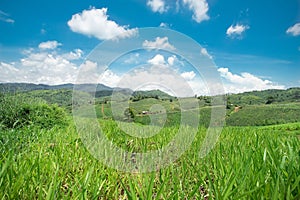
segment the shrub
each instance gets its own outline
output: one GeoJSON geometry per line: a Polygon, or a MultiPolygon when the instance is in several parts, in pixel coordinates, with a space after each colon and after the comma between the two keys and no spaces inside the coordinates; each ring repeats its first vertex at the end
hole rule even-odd
{"type": "Polygon", "coordinates": [[[66,113],[63,109],[59,107],[55,104],[53,105],[49,105],[42,100],[32,99],[25,98],[20,95],[10,95],[6,94],[6,95],[1,94],[0,99],[0,127],[5,128],[20,128],[26,126],[36,126],[42,128],[51,128],[55,126],[63,126],[67,125],[66,113]]]}

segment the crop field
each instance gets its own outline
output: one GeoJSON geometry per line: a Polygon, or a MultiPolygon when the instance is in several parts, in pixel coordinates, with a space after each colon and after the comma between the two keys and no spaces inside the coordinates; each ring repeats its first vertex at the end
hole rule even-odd
{"type": "MultiPolygon", "coordinates": [[[[227,124],[223,129],[214,147],[206,156],[200,157],[200,150],[207,133],[207,124],[210,118],[210,107],[203,107],[198,109],[191,108],[196,114],[200,114],[200,125],[197,129],[190,127],[183,128],[183,134],[187,136],[195,131],[196,135],[190,146],[178,159],[166,166],[147,173],[129,172],[120,171],[106,166],[103,162],[95,158],[89,151],[78,132],[71,115],[56,104],[49,104],[41,99],[31,99],[26,96],[1,96],[0,151],[0,199],[300,199],[300,125],[297,115],[299,107],[297,103],[281,105],[255,106],[244,107],[238,113],[228,109],[227,116],[235,117],[239,115],[247,121],[246,117],[256,108],[263,110],[289,109],[291,119],[299,122],[265,126],[241,124],[244,126],[231,125],[227,124]]],[[[100,126],[105,136],[117,146],[133,154],[137,152],[144,152],[160,149],[169,143],[178,132],[180,125],[180,113],[176,112],[176,101],[162,101],[168,115],[164,126],[149,126],[150,115],[137,114],[143,110],[149,109],[149,105],[160,102],[153,99],[147,99],[142,101],[132,102],[136,122],[118,121],[111,118],[110,102],[95,105],[98,117],[97,122],[100,126]],[[148,137],[135,137],[129,133],[145,130],[149,133],[148,137]]],[[[79,116],[82,121],[91,119],[87,112],[87,116],[79,116]]],[[[156,115],[164,115],[157,111],[156,115]]],[[[183,139],[181,145],[186,145],[183,139]]]]}
{"type": "MultiPolygon", "coordinates": [[[[181,157],[169,166],[151,173],[138,174],[121,172],[108,168],[92,156],[83,145],[73,125],[64,128],[54,127],[49,130],[33,128],[14,129],[1,132],[0,185],[0,192],[2,199],[136,199],[273,199],[300,199],[300,124],[295,123],[283,126],[274,126],[261,128],[251,127],[228,127],[224,128],[218,142],[213,150],[204,158],[199,158],[199,146],[206,132],[206,128],[200,128],[192,145],[181,157]]],[[[123,147],[133,151],[137,147],[144,149],[152,142],[157,143],[163,143],[171,134],[160,137],[155,137],[147,142],[136,140],[131,147],[128,142],[132,139],[117,129],[112,129],[116,124],[109,120],[100,122],[105,130],[105,134],[123,147]]],[[[172,133],[173,128],[166,128],[162,132],[172,133]]]]}

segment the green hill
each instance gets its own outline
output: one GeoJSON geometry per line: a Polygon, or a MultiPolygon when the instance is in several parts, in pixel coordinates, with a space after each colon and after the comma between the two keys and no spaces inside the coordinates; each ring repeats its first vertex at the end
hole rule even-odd
{"type": "Polygon", "coordinates": [[[300,122],[300,103],[288,103],[284,104],[280,104],[262,105],[249,105],[244,107],[236,112],[232,111],[226,118],[226,124],[229,126],[259,126],[272,125],[290,123],[296,122],[300,122]]]}
{"type": "Polygon", "coordinates": [[[150,90],[148,91],[134,91],[132,94],[132,99],[133,101],[137,101],[148,98],[152,98],[166,100],[173,100],[174,98],[174,97],[166,93],[161,91],[162,90],[150,90]]]}
{"type": "Polygon", "coordinates": [[[290,88],[286,90],[274,90],[276,89],[271,90],[257,91],[248,92],[237,94],[231,94],[227,95],[227,101],[228,104],[239,105],[255,105],[264,104],[281,103],[296,102],[300,102],[300,88],[290,88]]]}

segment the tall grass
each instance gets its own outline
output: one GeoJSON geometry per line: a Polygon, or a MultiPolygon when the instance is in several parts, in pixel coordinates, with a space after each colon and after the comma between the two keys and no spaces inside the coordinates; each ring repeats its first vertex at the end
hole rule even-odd
{"type": "MultiPolygon", "coordinates": [[[[228,127],[224,128],[219,140],[214,149],[203,159],[199,159],[199,151],[206,132],[206,128],[200,128],[194,141],[189,149],[177,160],[167,167],[151,173],[138,174],[124,173],[107,167],[90,155],[76,132],[74,125],[64,128],[54,127],[48,130],[31,127],[16,129],[2,130],[0,136],[0,199],[7,199],[300,199],[300,142],[297,136],[298,131],[289,132],[283,129],[271,127],[262,129],[253,127],[236,128],[228,127]]],[[[121,142],[130,138],[119,130],[114,128],[114,123],[110,121],[101,121],[107,136],[124,148],[130,148],[135,151],[139,145],[150,145],[137,140],[135,146],[125,145],[121,142]]],[[[148,140],[162,140],[162,136],[157,136],[148,140]]]]}

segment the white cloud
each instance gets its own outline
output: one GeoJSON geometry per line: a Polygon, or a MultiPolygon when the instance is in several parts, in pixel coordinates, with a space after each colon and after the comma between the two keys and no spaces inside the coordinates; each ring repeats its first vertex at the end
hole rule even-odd
{"type": "Polygon", "coordinates": [[[194,79],[196,75],[194,71],[189,71],[191,72],[185,72],[181,73],[181,75],[185,80],[190,81],[194,79]]]}
{"type": "Polygon", "coordinates": [[[296,23],[295,25],[288,28],[286,32],[288,34],[290,34],[294,36],[299,36],[300,34],[300,23],[296,23]]]}
{"type": "Polygon", "coordinates": [[[126,64],[138,64],[139,63],[139,59],[140,55],[139,53],[135,53],[135,54],[130,55],[130,57],[124,61],[126,64]]]}
{"type": "Polygon", "coordinates": [[[173,66],[175,61],[176,59],[177,61],[177,57],[174,55],[169,57],[168,57],[167,61],[170,66],[173,66]]]}
{"type": "Polygon", "coordinates": [[[239,93],[247,91],[259,90],[274,89],[283,89],[286,88],[282,85],[277,85],[271,81],[269,80],[264,80],[252,74],[245,72],[240,75],[231,73],[228,68],[219,68],[218,71],[223,79],[224,81],[224,87],[227,93],[239,93]]]}
{"type": "Polygon", "coordinates": [[[97,38],[100,40],[106,40],[115,39],[128,38],[133,36],[137,34],[137,29],[129,29],[128,26],[120,26],[114,21],[108,19],[109,17],[107,14],[107,8],[95,9],[97,8],[92,8],[89,10],[83,10],[82,13],[78,13],[72,16],[72,19],[68,21],[68,25],[73,32],[79,33],[90,37],[92,36],[97,38]]]}
{"type": "Polygon", "coordinates": [[[166,8],[164,0],[148,0],[147,3],[147,4],[151,9],[154,13],[155,12],[163,13],[167,11],[167,6],[166,8]]]}
{"type": "Polygon", "coordinates": [[[169,28],[171,26],[169,24],[162,22],[161,22],[159,26],[159,27],[164,28],[169,28]]]}
{"type": "Polygon", "coordinates": [[[148,60],[148,64],[149,63],[153,65],[165,65],[166,63],[164,56],[160,54],[156,54],[158,55],[155,55],[152,59],[148,60]]]}
{"type": "Polygon", "coordinates": [[[145,40],[143,43],[143,47],[147,48],[160,49],[171,50],[175,50],[176,48],[172,45],[169,43],[168,38],[169,37],[157,37],[156,36],[155,41],[151,41],[145,40]]]}
{"type": "Polygon", "coordinates": [[[12,64],[1,62],[0,63],[0,72],[1,70],[0,77],[0,82],[10,82],[12,80],[16,80],[16,82],[17,82],[21,81],[18,79],[21,78],[17,75],[20,74],[18,69],[12,64]]]}
{"type": "Polygon", "coordinates": [[[232,26],[234,25],[232,25],[228,28],[226,32],[227,36],[234,38],[238,37],[242,37],[240,36],[248,29],[249,29],[251,28],[247,25],[235,24],[237,25],[232,26]]]}
{"type": "Polygon", "coordinates": [[[212,57],[208,52],[206,48],[201,48],[200,53],[204,56],[209,57],[207,58],[212,59],[212,57]]]}
{"type": "Polygon", "coordinates": [[[63,57],[63,56],[52,53],[44,52],[39,52],[37,53],[33,53],[29,55],[25,58],[21,59],[21,68],[24,74],[26,74],[26,81],[38,83],[54,84],[67,83],[74,82],[76,76],[77,70],[77,66],[73,63],[63,57]]]}
{"type": "Polygon", "coordinates": [[[13,23],[16,21],[12,19],[8,16],[10,15],[0,10],[0,21],[4,21],[3,22],[14,24],[13,23]]]}
{"type": "Polygon", "coordinates": [[[64,54],[59,54],[55,51],[48,48],[43,49],[37,48],[35,49],[30,49],[26,51],[23,51],[24,57],[17,62],[11,63],[0,63],[0,72],[1,70],[0,79],[1,82],[24,82],[35,83],[40,84],[40,83],[53,85],[67,83],[74,83],[76,79],[78,71],[78,66],[71,61],[81,58],[82,51],[78,49],[68,53],[64,54]]]}
{"type": "Polygon", "coordinates": [[[68,60],[77,60],[81,58],[82,58],[83,52],[81,49],[75,49],[75,50],[63,55],[64,58],[68,60]]]}
{"type": "Polygon", "coordinates": [[[188,6],[191,11],[193,11],[193,15],[192,17],[195,21],[199,23],[206,20],[209,20],[209,17],[207,13],[209,9],[209,8],[208,4],[206,0],[183,0],[183,3],[188,6]]]}
{"type": "Polygon", "coordinates": [[[58,41],[46,41],[48,42],[44,42],[40,43],[38,47],[43,50],[50,49],[56,49],[57,47],[62,45],[63,44],[56,42],[58,41]]]}
{"type": "Polygon", "coordinates": [[[131,88],[133,90],[146,90],[159,89],[172,95],[181,97],[186,96],[193,96],[194,92],[183,77],[170,67],[166,65],[154,65],[148,68],[136,68],[123,75],[118,84],[119,87],[127,88],[131,88]]]}
{"type": "Polygon", "coordinates": [[[101,75],[100,73],[99,79],[98,79],[100,83],[101,83],[108,86],[113,87],[117,87],[119,82],[121,79],[121,77],[114,73],[110,70],[105,70],[101,75]]]}

